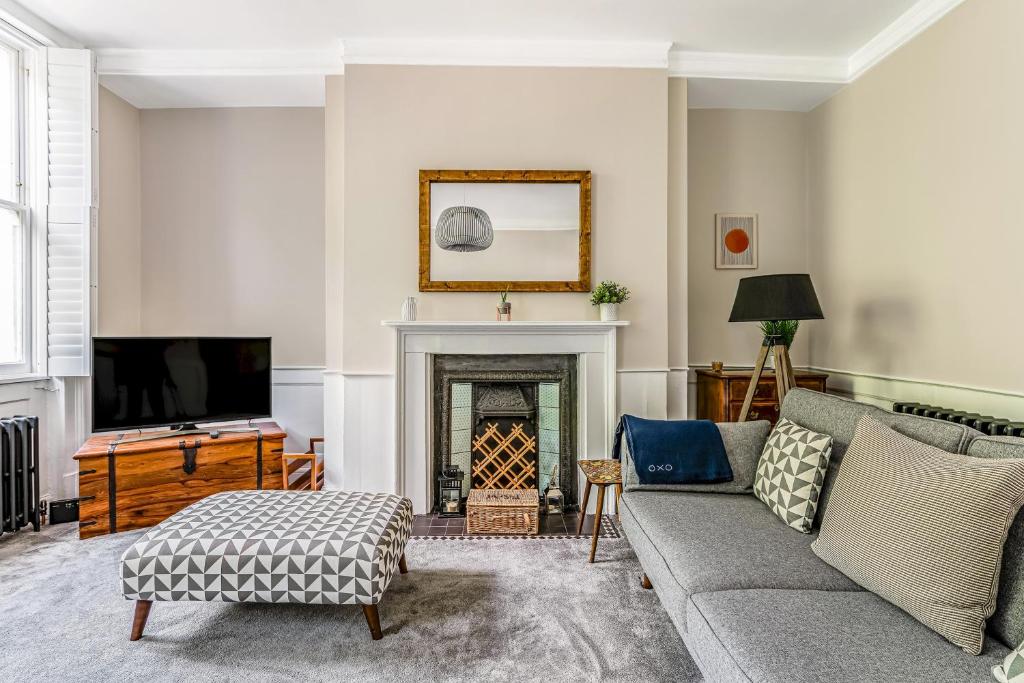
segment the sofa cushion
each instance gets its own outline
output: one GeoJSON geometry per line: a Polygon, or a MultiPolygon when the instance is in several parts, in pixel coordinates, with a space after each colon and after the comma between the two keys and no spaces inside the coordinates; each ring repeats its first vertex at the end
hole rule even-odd
{"type": "Polygon", "coordinates": [[[621,445],[624,490],[712,492],[729,493],[751,493],[756,467],[771,426],[770,422],[764,420],[741,423],[723,423],[717,424],[733,475],[733,481],[714,484],[641,484],[625,439],[621,445]]]}
{"type": "Polygon", "coordinates": [[[895,413],[867,404],[832,395],[800,388],[796,388],[787,393],[781,409],[781,416],[814,431],[834,436],[829,469],[826,476],[817,513],[818,520],[824,514],[835,478],[839,470],[846,450],[853,437],[857,424],[861,417],[868,415],[891,427],[901,433],[922,442],[950,452],[965,453],[969,441],[981,433],[962,425],[918,416],[895,413]]]}
{"type": "Polygon", "coordinates": [[[756,497],[767,505],[769,509],[789,526],[803,533],[811,533],[825,472],[828,467],[833,438],[810,430],[781,417],[769,438],[759,462],[755,479],[754,493],[756,497]]]}
{"type": "MultiPolygon", "coordinates": [[[[987,623],[987,632],[998,638],[1007,646],[1015,647],[1024,641],[1024,514],[1019,513],[1010,529],[1005,545],[996,610],[987,623]]],[[[995,437],[983,436],[973,440],[968,449],[968,455],[985,458],[1024,458],[1024,439],[1011,437],[995,437]]]]}
{"type": "Polygon", "coordinates": [[[1011,652],[1000,664],[993,666],[992,671],[993,675],[999,683],[1024,683],[1024,643],[1014,648],[1011,652]]]}
{"type": "Polygon", "coordinates": [[[1024,438],[1000,436],[980,436],[972,440],[967,450],[967,454],[974,457],[991,458],[1024,458],[1024,438]]]}
{"type": "Polygon", "coordinates": [[[830,590],[861,590],[854,582],[816,557],[808,547],[815,536],[796,533],[751,495],[634,491],[623,494],[621,504],[622,513],[631,517],[631,524],[623,526],[635,548],[640,543],[633,538],[639,534],[656,550],[672,581],[687,595],[711,591],[747,588],[788,588],[830,590]]]}
{"type": "Polygon", "coordinates": [[[1008,654],[1009,648],[990,640],[981,656],[971,658],[898,608],[867,592],[833,592],[790,590],[738,590],[694,595],[687,610],[687,640],[697,649],[696,656],[705,668],[716,667],[726,675],[720,676],[714,671],[704,671],[710,680],[744,680],[736,673],[742,671],[747,680],[772,682],[815,681],[873,683],[889,683],[893,681],[928,681],[932,683],[961,683],[992,680],[990,669],[1008,654]]]}
{"type": "Polygon", "coordinates": [[[663,556],[633,516],[630,509],[623,501],[620,505],[620,525],[640,563],[645,574],[652,583],[660,602],[680,634],[685,634],[686,626],[686,607],[689,596],[675,579],[663,556]]]}
{"type": "Polygon", "coordinates": [[[1001,560],[1008,530],[1024,499],[1024,460],[974,458],[932,447],[900,434],[868,416],[862,417],[834,487],[831,505],[823,517],[820,535],[811,547],[815,554],[865,587],[897,605],[969,653],[978,654],[982,649],[985,621],[995,610],[1001,560]]]}

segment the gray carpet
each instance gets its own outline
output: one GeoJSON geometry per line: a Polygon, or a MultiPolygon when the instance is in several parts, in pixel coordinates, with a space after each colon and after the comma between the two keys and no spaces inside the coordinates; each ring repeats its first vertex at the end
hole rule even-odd
{"type": "Polygon", "coordinates": [[[585,563],[590,539],[498,540],[458,543],[412,539],[406,551],[411,573],[396,577],[380,606],[384,639],[373,642],[359,607],[193,603],[154,603],[144,639],[128,642],[133,605],[120,598],[116,562],[140,531],[78,542],[72,525],[0,537],[0,679],[22,681],[59,680],[322,681],[470,681],[700,681],[700,674],[653,592],[640,589],[638,563],[625,539],[602,539],[596,564],[585,563]]]}

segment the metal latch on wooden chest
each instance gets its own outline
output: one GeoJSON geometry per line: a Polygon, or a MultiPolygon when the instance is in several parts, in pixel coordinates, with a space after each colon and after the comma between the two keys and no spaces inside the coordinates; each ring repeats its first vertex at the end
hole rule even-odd
{"type": "Polygon", "coordinates": [[[197,463],[196,461],[199,443],[198,439],[194,442],[192,447],[186,447],[186,442],[183,440],[179,442],[179,448],[183,453],[183,470],[185,474],[191,474],[195,472],[197,468],[197,463]]]}

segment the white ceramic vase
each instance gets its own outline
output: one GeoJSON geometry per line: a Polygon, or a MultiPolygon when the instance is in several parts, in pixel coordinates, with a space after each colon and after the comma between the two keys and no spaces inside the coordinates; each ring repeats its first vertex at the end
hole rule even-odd
{"type": "Polygon", "coordinates": [[[415,297],[410,296],[405,299],[403,303],[401,312],[402,320],[407,322],[416,321],[417,317],[417,301],[415,297]]]}
{"type": "Polygon", "coordinates": [[[600,311],[600,319],[605,322],[618,320],[618,308],[619,304],[615,303],[603,303],[599,305],[600,311]]]}

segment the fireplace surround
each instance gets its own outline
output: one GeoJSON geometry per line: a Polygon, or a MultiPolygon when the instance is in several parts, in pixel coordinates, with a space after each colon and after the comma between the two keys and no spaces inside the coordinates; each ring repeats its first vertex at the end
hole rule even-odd
{"type": "Polygon", "coordinates": [[[570,510],[576,507],[577,412],[578,396],[577,355],[571,354],[437,354],[432,357],[432,431],[431,466],[434,501],[440,500],[436,482],[445,464],[457,464],[465,473],[463,496],[472,488],[537,488],[542,493],[550,482],[552,468],[570,510]],[[504,441],[523,451],[532,464],[532,473],[511,469],[519,476],[502,478],[492,483],[475,475],[476,467],[488,445],[496,442],[495,433],[505,436],[504,441]]]}
{"type": "MultiPolygon", "coordinates": [[[[440,355],[572,355],[577,363],[577,389],[576,450],[579,457],[606,457],[610,453],[618,411],[616,338],[618,330],[629,325],[629,321],[385,321],[381,324],[395,330],[395,367],[392,390],[394,413],[383,417],[394,425],[393,448],[385,436],[382,448],[379,432],[368,431],[365,423],[368,411],[372,420],[374,404],[354,401],[351,410],[346,410],[346,421],[353,427],[342,434],[345,444],[344,476],[354,481],[369,481],[375,486],[384,487],[384,476],[395,483],[389,489],[411,498],[416,515],[428,513],[433,508],[436,480],[433,475],[432,453],[435,428],[432,409],[433,357],[440,355]]],[[[571,479],[573,491],[580,492],[579,472],[562,472],[561,484],[571,479]]],[[[380,386],[368,380],[358,380],[359,386],[380,386]]],[[[356,381],[345,385],[355,391],[356,381]]],[[[641,405],[635,412],[644,414],[641,405]]]]}

